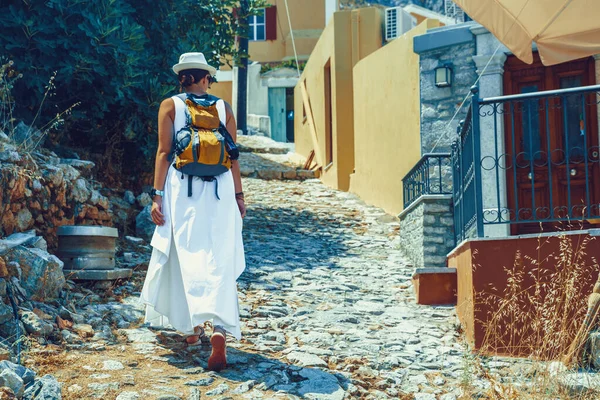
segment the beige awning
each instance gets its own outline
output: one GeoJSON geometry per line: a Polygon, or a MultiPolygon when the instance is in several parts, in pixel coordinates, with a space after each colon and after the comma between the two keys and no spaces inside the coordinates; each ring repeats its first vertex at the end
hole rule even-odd
{"type": "Polygon", "coordinates": [[[520,59],[529,64],[533,62],[532,49],[532,42],[536,42],[543,65],[552,65],[600,53],[600,0],[454,0],[471,18],[484,26],[520,59]]]}

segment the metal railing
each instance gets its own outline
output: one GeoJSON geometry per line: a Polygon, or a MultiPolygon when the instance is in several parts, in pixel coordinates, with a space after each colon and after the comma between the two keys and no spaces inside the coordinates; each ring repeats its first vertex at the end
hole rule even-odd
{"type": "Polygon", "coordinates": [[[403,186],[403,196],[405,209],[409,206],[422,195],[441,194],[452,194],[450,178],[452,172],[451,153],[429,153],[424,155],[406,175],[402,180],[403,186]]]}
{"type": "Polygon", "coordinates": [[[460,122],[458,129],[459,133],[459,138],[453,143],[451,156],[453,169],[453,199],[455,234],[457,243],[465,238],[475,236],[483,236],[483,228],[481,214],[481,190],[477,188],[481,179],[477,169],[473,160],[479,158],[479,155],[475,155],[475,151],[479,151],[479,146],[475,146],[473,123],[472,108],[469,108],[465,120],[460,122]]]}
{"type": "MultiPolygon", "coordinates": [[[[597,106],[600,92],[600,85],[596,85],[489,98],[479,99],[477,88],[472,89],[471,106],[466,120],[461,124],[459,137],[452,146],[453,184],[453,196],[457,242],[468,237],[484,235],[484,225],[522,224],[519,231],[554,230],[560,221],[598,222],[600,218],[600,155],[597,106]]],[[[537,90],[534,84],[522,89],[537,90]]],[[[577,84],[575,80],[566,84],[577,84]]]]}

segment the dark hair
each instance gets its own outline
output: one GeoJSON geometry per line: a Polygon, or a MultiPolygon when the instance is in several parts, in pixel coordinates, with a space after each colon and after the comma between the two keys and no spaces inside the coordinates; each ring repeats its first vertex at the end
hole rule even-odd
{"type": "Polygon", "coordinates": [[[209,74],[209,71],[200,69],[187,69],[179,72],[178,75],[179,82],[182,88],[188,87],[195,83],[197,83],[209,74]]]}

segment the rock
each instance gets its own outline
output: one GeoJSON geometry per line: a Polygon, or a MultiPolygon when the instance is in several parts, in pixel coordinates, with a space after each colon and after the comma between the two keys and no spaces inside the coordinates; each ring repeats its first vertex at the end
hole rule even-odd
{"type": "Polygon", "coordinates": [[[449,393],[448,393],[441,395],[439,398],[439,400],[457,400],[457,396],[455,394],[449,393]]]}
{"type": "Polygon", "coordinates": [[[21,321],[25,327],[27,333],[39,336],[47,336],[52,333],[54,328],[53,325],[39,318],[34,312],[28,311],[22,311],[20,317],[21,321]]]}
{"type": "Polygon", "coordinates": [[[0,374],[0,386],[5,386],[10,388],[14,393],[19,398],[23,396],[24,390],[24,383],[20,376],[16,374],[13,370],[9,369],[4,369],[0,374]]]}
{"type": "Polygon", "coordinates": [[[315,369],[308,369],[306,368],[301,370],[298,374],[307,380],[300,382],[297,392],[300,396],[308,399],[331,400],[343,400],[345,395],[344,391],[340,386],[336,377],[325,372],[315,369]]]}
{"type": "Polygon", "coordinates": [[[31,213],[28,208],[23,208],[17,213],[16,220],[17,226],[20,231],[23,231],[32,227],[33,223],[34,223],[33,219],[33,215],[31,213]]]}
{"type": "Polygon", "coordinates": [[[185,385],[192,386],[210,386],[215,380],[214,378],[210,377],[206,378],[201,379],[185,382],[185,385]]]}
{"type": "Polygon", "coordinates": [[[35,301],[48,301],[57,299],[59,294],[65,283],[65,279],[63,273],[63,263],[55,256],[36,248],[28,249],[22,246],[18,246],[6,252],[5,259],[16,262],[20,265],[22,270],[21,285],[25,290],[29,298],[35,301]]]}
{"type": "MultiPolygon", "coordinates": [[[[1,256],[0,258],[0,276],[2,280],[2,282],[5,282],[4,278],[8,277],[9,272],[5,261],[1,256]]],[[[5,294],[5,287],[4,290],[4,294],[2,294],[3,297],[5,294]]]]}
{"type": "Polygon", "coordinates": [[[119,390],[120,386],[118,382],[112,382],[108,383],[91,383],[87,385],[87,387],[98,395],[100,396],[104,396],[104,393],[109,390],[113,390],[115,391],[119,390]]]}
{"type": "Polygon", "coordinates": [[[17,151],[0,151],[0,162],[11,163],[19,163],[22,159],[20,155],[17,151]]]}
{"type": "Polygon", "coordinates": [[[125,239],[129,242],[133,244],[142,244],[144,243],[144,239],[136,237],[130,236],[125,236],[125,239]]]}
{"type": "Polygon", "coordinates": [[[16,233],[11,235],[4,239],[0,239],[0,255],[15,247],[20,246],[27,246],[37,240],[36,234],[35,230],[29,230],[31,231],[16,233]]]}
{"type": "Polygon", "coordinates": [[[134,195],[132,191],[127,190],[124,194],[124,200],[130,204],[130,205],[134,205],[136,201],[135,195],[134,195]]]}
{"type": "Polygon", "coordinates": [[[12,354],[9,350],[3,347],[0,347],[0,361],[10,361],[12,354]]]}
{"type": "Polygon", "coordinates": [[[151,205],[148,205],[140,212],[136,218],[136,235],[148,241],[150,241],[154,233],[156,226],[152,220],[150,212],[151,210],[151,205]]]}
{"type": "Polygon", "coordinates": [[[73,326],[73,322],[69,320],[64,319],[59,316],[56,317],[56,322],[60,330],[71,329],[73,326]]]}
{"type": "Polygon", "coordinates": [[[592,365],[598,370],[600,367],[600,332],[594,331],[589,334],[589,339],[588,339],[590,347],[592,365]]]}
{"type": "Polygon", "coordinates": [[[61,164],[57,165],[63,170],[63,174],[65,179],[69,182],[73,182],[78,179],[81,175],[81,173],[76,169],[73,166],[65,164],[61,164]]]}
{"type": "Polygon", "coordinates": [[[109,208],[109,203],[108,199],[104,196],[100,194],[100,192],[96,190],[92,190],[91,195],[89,201],[89,203],[101,209],[108,210],[109,208]]]}
{"type": "Polygon", "coordinates": [[[122,392],[117,396],[116,400],[137,400],[141,398],[139,394],[136,392],[130,392],[124,391],[126,392],[122,392]]]}
{"type": "Polygon", "coordinates": [[[192,388],[188,397],[187,400],[200,400],[201,398],[201,394],[200,390],[196,388],[192,388]]]}
{"type": "Polygon", "coordinates": [[[107,379],[111,378],[111,375],[109,374],[93,374],[89,376],[90,379],[99,380],[107,379]]]}
{"type": "Polygon", "coordinates": [[[42,179],[43,183],[49,184],[56,188],[61,187],[64,183],[64,175],[63,170],[55,166],[47,164],[41,171],[42,179]]]}
{"type": "Polygon", "coordinates": [[[82,204],[86,203],[90,197],[91,194],[89,188],[88,190],[86,179],[80,178],[75,181],[72,186],[69,194],[69,198],[73,200],[77,203],[82,204]]]}
{"type": "Polygon", "coordinates": [[[135,386],[135,379],[134,375],[126,374],[127,375],[123,375],[123,384],[131,386],[135,386]]]}
{"type": "Polygon", "coordinates": [[[62,400],[61,389],[61,384],[53,376],[49,375],[44,375],[43,377],[35,381],[32,385],[27,388],[23,397],[23,400],[62,400]]]}
{"type": "Polygon", "coordinates": [[[327,363],[323,360],[317,356],[312,354],[299,352],[292,352],[287,355],[288,360],[297,364],[304,367],[310,366],[314,366],[327,367],[327,363]]]}
{"type": "Polygon", "coordinates": [[[112,360],[105,360],[103,364],[103,370],[108,370],[113,371],[125,369],[122,363],[118,361],[112,360]]]}
{"type": "Polygon", "coordinates": [[[221,395],[228,391],[229,390],[229,386],[225,383],[219,385],[213,389],[206,392],[205,394],[208,396],[216,396],[221,395]]]}
{"type": "Polygon", "coordinates": [[[73,384],[67,388],[67,391],[70,393],[78,393],[82,391],[83,389],[83,387],[77,384],[73,384]]]}
{"type": "Polygon", "coordinates": [[[95,166],[95,163],[90,161],[71,158],[65,158],[59,160],[60,164],[66,164],[78,169],[83,174],[88,177],[95,166]]]}
{"type": "Polygon", "coordinates": [[[28,151],[34,151],[37,147],[43,143],[44,133],[33,127],[29,127],[22,121],[14,127],[11,137],[13,142],[24,149],[28,151]]]}
{"type": "Polygon", "coordinates": [[[437,400],[436,396],[434,394],[428,393],[414,393],[414,399],[417,400],[437,400]]]}
{"type": "Polygon", "coordinates": [[[183,400],[178,396],[173,395],[167,394],[169,395],[161,395],[157,397],[156,396],[156,400],[183,400]]]}
{"type": "Polygon", "coordinates": [[[27,368],[9,361],[0,361],[0,370],[5,370],[9,369],[16,373],[22,380],[25,385],[27,385],[34,381],[36,373],[30,369],[27,368]]]}
{"type": "Polygon", "coordinates": [[[91,325],[87,324],[74,324],[72,328],[80,337],[85,338],[93,337],[95,333],[93,328],[91,325]]]}
{"type": "Polygon", "coordinates": [[[44,237],[38,236],[30,243],[30,247],[35,248],[37,248],[45,252],[48,252],[48,246],[47,241],[43,238],[44,237]]]}
{"type": "Polygon", "coordinates": [[[82,341],[80,337],[65,329],[61,331],[61,335],[63,339],[66,343],[73,344],[77,344],[82,342],[82,341]]]}
{"type": "Polygon", "coordinates": [[[15,323],[10,323],[0,324],[0,337],[6,338],[8,342],[13,343],[26,334],[26,330],[21,321],[19,321],[18,324],[19,328],[19,332],[17,332],[16,325],[15,323]]]}
{"type": "Polygon", "coordinates": [[[0,303],[0,325],[4,324],[14,319],[12,307],[1,302],[0,303]]]}
{"type": "Polygon", "coordinates": [[[232,392],[232,394],[242,394],[246,393],[252,389],[256,384],[256,381],[252,380],[251,380],[244,382],[235,388],[232,392]]]}
{"type": "Polygon", "coordinates": [[[137,329],[122,329],[117,332],[126,336],[127,336],[129,342],[138,343],[157,343],[157,339],[155,334],[147,328],[139,328],[137,329]]]}
{"type": "Polygon", "coordinates": [[[560,387],[572,396],[577,396],[588,393],[600,392],[600,376],[594,372],[565,372],[557,375],[556,379],[560,387]]]}
{"type": "Polygon", "coordinates": [[[144,208],[152,204],[152,199],[148,193],[144,192],[145,193],[141,193],[136,199],[139,206],[144,208]]]}

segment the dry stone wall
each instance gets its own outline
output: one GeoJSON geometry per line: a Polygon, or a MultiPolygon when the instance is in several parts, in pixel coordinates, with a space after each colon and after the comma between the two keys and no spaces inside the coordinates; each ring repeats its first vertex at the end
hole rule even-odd
{"type": "Polygon", "coordinates": [[[73,159],[61,159],[55,154],[45,149],[28,154],[20,152],[17,146],[4,134],[0,132],[0,237],[29,230],[34,229],[46,239],[50,248],[55,248],[57,244],[56,231],[59,226],[76,224],[113,226],[113,214],[109,200],[100,191],[101,187],[90,179],[94,164],[88,161],[73,159]]]}

